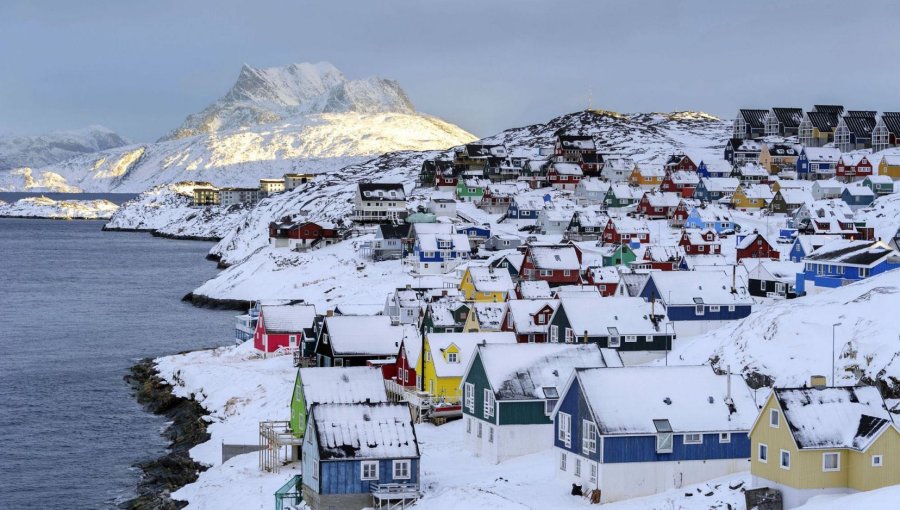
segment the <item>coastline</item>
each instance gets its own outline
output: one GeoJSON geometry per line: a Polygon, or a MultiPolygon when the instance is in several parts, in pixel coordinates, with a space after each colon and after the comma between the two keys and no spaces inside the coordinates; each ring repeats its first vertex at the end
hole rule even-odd
{"type": "Polygon", "coordinates": [[[129,375],[124,376],[125,382],[132,388],[134,397],[148,412],[166,417],[171,422],[161,434],[170,441],[165,454],[157,458],[136,463],[142,472],[136,491],[136,497],[120,504],[119,508],[131,510],[177,510],[186,506],[187,502],[170,498],[172,492],[196,480],[207,467],[193,460],[189,453],[190,449],[210,439],[205,418],[209,413],[192,398],[176,397],[172,391],[173,387],[162,379],[153,359],[146,358],[131,367],[129,375]]]}
{"type": "Polygon", "coordinates": [[[183,235],[170,234],[161,232],[155,229],[127,228],[111,227],[105,226],[101,229],[106,232],[140,232],[147,233],[155,237],[177,240],[187,240],[213,242],[217,242],[221,240],[221,237],[211,236],[205,236],[183,235]]]}
{"type": "Polygon", "coordinates": [[[26,215],[0,215],[0,218],[9,219],[22,219],[45,220],[75,221],[102,221],[107,222],[110,218],[99,218],[77,217],[44,216],[26,215]]]}

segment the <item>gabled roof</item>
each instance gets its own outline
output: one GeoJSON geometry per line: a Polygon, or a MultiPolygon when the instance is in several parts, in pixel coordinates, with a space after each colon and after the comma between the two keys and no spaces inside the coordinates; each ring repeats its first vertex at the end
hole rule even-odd
{"type": "Polygon", "coordinates": [[[580,176],[584,174],[580,166],[574,163],[556,162],[551,165],[551,170],[561,175],[569,175],[580,176]]]}
{"type": "Polygon", "coordinates": [[[463,234],[417,234],[417,242],[422,252],[436,252],[442,250],[439,243],[444,242],[449,242],[452,250],[458,252],[471,252],[471,247],[467,235],[463,234]]]}
{"type": "Polygon", "coordinates": [[[491,344],[497,343],[508,344],[516,344],[517,340],[514,332],[469,332],[465,333],[427,333],[426,336],[431,353],[431,358],[437,377],[461,377],[467,365],[461,362],[467,360],[473,355],[477,345],[482,343],[491,344]],[[442,355],[451,345],[456,346],[459,353],[458,362],[450,362],[442,355]]]}
{"type": "Polygon", "coordinates": [[[727,402],[728,375],[716,375],[710,366],[670,366],[666,367],[636,367],[577,369],[575,375],[601,435],[656,435],[658,430],[653,421],[666,420],[673,433],[748,432],[758,413],[749,388],[741,375],[731,374],[731,406],[727,402]]]}
{"type": "Polygon", "coordinates": [[[790,145],[782,144],[773,144],[765,146],[770,155],[775,156],[796,156],[799,154],[795,147],[790,145]]]}
{"type": "Polygon", "coordinates": [[[796,128],[803,119],[803,111],[801,108],[783,107],[774,107],[772,110],[779,122],[786,128],[796,128]]]}
{"type": "Polygon", "coordinates": [[[328,340],[335,355],[392,355],[398,352],[400,340],[403,336],[403,328],[392,326],[390,317],[382,315],[374,316],[359,315],[361,316],[334,316],[325,318],[325,325],[329,334],[328,340]]]}
{"type": "Polygon", "coordinates": [[[475,302],[473,305],[474,312],[479,325],[482,330],[488,330],[495,331],[501,329],[503,316],[506,310],[506,303],[475,302]]]}
{"type": "Polygon", "coordinates": [[[513,289],[514,285],[508,271],[504,270],[496,270],[492,267],[488,266],[469,266],[468,271],[470,276],[475,290],[479,292],[507,292],[513,289]]]}
{"type": "Polygon", "coordinates": [[[759,240],[763,241],[770,246],[774,246],[774,244],[768,241],[765,236],[755,231],[744,236],[736,243],[736,247],[738,250],[745,249],[755,244],[759,240]]]}
{"type": "Polygon", "coordinates": [[[598,178],[590,177],[581,180],[576,187],[576,191],[581,190],[588,192],[606,193],[609,190],[610,186],[609,182],[598,178]]]}
{"type": "Polygon", "coordinates": [[[612,224],[617,233],[629,233],[633,234],[638,233],[643,233],[650,234],[650,228],[648,223],[644,221],[632,218],[611,218],[608,224],[612,224]]]}
{"type": "Polygon", "coordinates": [[[900,112],[883,112],[881,118],[882,122],[888,130],[888,131],[896,136],[900,136],[900,112]]]}
{"type": "Polygon", "coordinates": [[[583,135],[565,134],[559,133],[557,135],[557,139],[561,146],[566,149],[587,150],[596,150],[596,146],[592,137],[588,135],[583,135]]]}
{"type": "Polygon", "coordinates": [[[403,184],[399,183],[358,183],[358,189],[360,194],[364,200],[371,201],[404,201],[406,198],[403,184]]]}
{"type": "MultiPolygon", "coordinates": [[[[761,147],[760,143],[754,140],[737,138],[731,138],[728,143],[735,151],[740,152],[755,152],[757,153],[761,151],[761,147]]],[[[761,110],[764,112],[766,110],[761,110]]]]}
{"type": "Polygon", "coordinates": [[[774,396],[781,408],[790,431],[799,449],[819,449],[846,448],[863,451],[876,439],[884,429],[892,425],[892,419],[878,390],[874,387],[827,387],[823,388],[774,388],[774,396]]]}
{"type": "Polygon", "coordinates": [[[405,223],[396,225],[384,224],[379,225],[380,234],[382,239],[403,239],[408,237],[410,230],[411,224],[405,223]]]}
{"type": "Polygon", "coordinates": [[[516,195],[511,202],[520,210],[540,210],[545,207],[546,203],[541,197],[516,195]]]}
{"type": "Polygon", "coordinates": [[[839,113],[815,111],[816,112],[808,112],[807,115],[810,122],[813,126],[821,132],[826,133],[832,132],[837,125],[839,113]]]}
{"type": "Polygon", "coordinates": [[[740,184],[740,180],[733,177],[720,177],[716,178],[705,178],[701,179],[704,189],[710,192],[716,192],[733,193],[740,184]]]}
{"type": "Polygon", "coordinates": [[[768,259],[745,259],[740,262],[748,267],[753,266],[748,272],[750,279],[788,283],[793,285],[796,281],[796,274],[803,272],[803,263],[799,262],[781,261],[775,261],[768,259]]]}
{"type": "Polygon", "coordinates": [[[666,178],[672,182],[677,184],[688,185],[695,185],[699,183],[700,177],[696,172],[679,170],[669,173],[666,178]]]}
{"type": "Polygon", "coordinates": [[[361,367],[302,367],[298,369],[298,376],[302,389],[307,408],[314,404],[357,403],[368,401],[374,403],[388,401],[383,381],[383,374],[378,367],[363,366],[361,367]]]}
{"type": "Polygon", "coordinates": [[[817,162],[836,163],[841,157],[841,151],[835,148],[817,147],[805,147],[802,152],[810,162],[817,162]]]}
{"type": "Polygon", "coordinates": [[[537,269],[562,270],[568,269],[573,270],[580,270],[580,263],[575,247],[568,245],[556,245],[552,246],[542,245],[538,245],[527,248],[537,269]]]}
{"type": "MultiPolygon", "coordinates": [[[[579,339],[586,334],[590,337],[624,335],[655,335],[663,332],[662,321],[655,322],[651,316],[652,304],[638,297],[625,297],[619,296],[603,297],[595,293],[585,293],[575,297],[561,297],[559,310],[563,310],[575,336],[579,339]]],[[[662,307],[657,307],[656,313],[662,315],[662,307]]]]}
{"type": "Polygon", "coordinates": [[[764,119],[769,110],[764,109],[740,109],[739,115],[747,124],[753,128],[762,129],[764,126],[764,119]]]}
{"type": "Polygon", "coordinates": [[[844,111],[844,107],[841,105],[814,105],[813,110],[814,112],[818,112],[829,113],[835,115],[841,115],[844,111]]]}
{"type": "Polygon", "coordinates": [[[315,430],[320,460],[404,458],[419,458],[419,450],[408,406],[404,403],[355,403],[353,404],[316,404],[310,408],[310,421],[315,430]]]}
{"type": "Polygon", "coordinates": [[[468,157],[473,158],[486,158],[490,157],[499,158],[506,158],[508,154],[506,147],[502,145],[480,144],[465,144],[465,152],[468,157]]]}
{"type": "Polygon", "coordinates": [[[575,369],[585,367],[590,368],[607,366],[602,353],[597,344],[567,344],[538,343],[517,345],[499,344],[489,344],[477,347],[477,353],[481,360],[490,385],[499,400],[556,399],[575,369]]]}
{"type": "Polygon", "coordinates": [[[677,207],[681,200],[680,194],[673,192],[648,192],[644,194],[643,198],[646,199],[651,207],[661,207],[672,208],[677,207]]]}
{"type": "Polygon", "coordinates": [[[898,255],[891,247],[882,241],[838,239],[830,242],[807,254],[806,259],[811,261],[837,263],[862,266],[872,266],[889,257],[898,255]]]}
{"type": "MultiPolygon", "coordinates": [[[[683,250],[679,246],[669,245],[648,245],[645,249],[643,261],[662,262],[677,262],[683,254],[683,250]]],[[[640,261],[636,261],[635,263],[640,263],[640,261]]]]}
{"type": "Polygon", "coordinates": [[[621,280],[621,276],[617,268],[612,266],[592,266],[587,268],[586,272],[589,276],[591,281],[595,284],[618,284],[621,280]]]}
{"type": "Polygon", "coordinates": [[[856,185],[854,186],[847,186],[843,191],[843,193],[846,193],[851,196],[874,196],[874,191],[870,188],[866,186],[862,185],[856,185]]]}
{"type": "Polygon", "coordinates": [[[751,305],[753,301],[747,290],[747,283],[744,275],[740,273],[732,274],[732,270],[715,270],[713,271],[657,271],[651,272],[649,280],[653,282],[657,290],[659,298],[668,305],[696,305],[699,298],[704,305],[751,305]],[[735,292],[731,293],[733,280],[735,284],[735,292]]]}
{"type": "Polygon", "coordinates": [[[534,281],[521,281],[519,284],[519,291],[522,295],[522,299],[528,300],[539,299],[550,299],[552,295],[548,282],[544,280],[538,280],[534,281]]]}
{"type": "Polygon", "coordinates": [[[579,225],[583,227],[588,226],[601,228],[605,227],[610,218],[607,215],[601,212],[590,209],[577,211],[573,214],[573,222],[577,219],[579,225]]]}
{"type": "Polygon", "coordinates": [[[734,221],[730,210],[720,206],[708,205],[705,207],[694,207],[689,214],[697,217],[701,221],[705,223],[720,223],[724,222],[733,223],[734,221]]]}
{"type": "Polygon", "coordinates": [[[436,326],[455,326],[461,322],[453,313],[465,305],[462,301],[452,300],[443,301],[431,303],[428,308],[432,322],[436,326]]]}
{"type": "Polygon", "coordinates": [[[778,192],[782,197],[787,205],[807,204],[813,202],[813,198],[810,192],[804,189],[790,188],[781,188],[778,192]]]}
{"type": "Polygon", "coordinates": [[[871,137],[871,133],[875,126],[876,122],[874,116],[870,117],[866,116],[852,116],[848,115],[843,118],[844,122],[851,132],[853,134],[858,138],[866,139],[871,137]]]}
{"type": "Polygon", "coordinates": [[[304,304],[260,304],[260,312],[263,317],[263,322],[267,333],[296,333],[301,332],[305,329],[312,328],[315,320],[316,312],[314,305],[304,304]]]}
{"type": "Polygon", "coordinates": [[[559,301],[555,299],[539,299],[531,300],[519,299],[517,300],[511,300],[507,302],[508,307],[507,312],[513,319],[513,326],[516,332],[520,334],[527,333],[546,333],[548,328],[548,324],[535,324],[533,316],[545,307],[550,307],[554,312],[559,305],[559,301]]]}

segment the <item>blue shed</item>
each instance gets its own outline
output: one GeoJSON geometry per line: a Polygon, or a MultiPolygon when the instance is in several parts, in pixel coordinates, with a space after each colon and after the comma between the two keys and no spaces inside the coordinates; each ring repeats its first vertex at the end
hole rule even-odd
{"type": "Polygon", "coordinates": [[[303,499],[312,509],[333,508],[358,509],[382,505],[391,502],[411,502],[419,497],[420,455],[413,423],[407,404],[379,403],[354,403],[350,404],[314,404],[310,407],[306,433],[302,449],[303,499]]]}
{"type": "Polygon", "coordinates": [[[579,368],[570,378],[553,413],[555,459],[557,476],[582,487],[584,491],[600,489],[603,503],[648,495],[748,469],[750,450],[749,431],[758,413],[749,388],[740,375],[717,375],[710,366],[579,368]]]}

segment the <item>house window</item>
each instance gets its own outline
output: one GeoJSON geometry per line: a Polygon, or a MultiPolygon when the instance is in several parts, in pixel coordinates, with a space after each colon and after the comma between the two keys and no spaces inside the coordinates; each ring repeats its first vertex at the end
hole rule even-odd
{"type": "Polygon", "coordinates": [[[583,420],[583,425],[582,450],[585,455],[589,454],[591,452],[596,452],[596,428],[593,422],[587,420],[583,420]]]}
{"type": "Polygon", "coordinates": [[[541,269],[539,273],[540,275],[541,276],[548,277],[552,276],[552,271],[550,270],[541,269]]]}
{"type": "Polygon", "coordinates": [[[410,460],[393,460],[393,479],[410,479],[410,460]]]}
{"type": "Polygon", "coordinates": [[[872,455],[872,458],[871,463],[872,467],[882,467],[883,465],[883,456],[881,455],[872,455]]]}
{"type": "Polygon", "coordinates": [[[768,455],[768,448],[766,444],[759,443],[758,446],[758,458],[759,462],[763,463],[767,463],[768,455]]]}
{"type": "Polygon", "coordinates": [[[689,434],[684,434],[684,444],[702,444],[703,439],[702,434],[696,433],[689,434]]]}
{"type": "Polygon", "coordinates": [[[566,413],[558,413],[558,440],[564,443],[566,447],[571,447],[571,416],[566,413]]]}
{"type": "Polygon", "coordinates": [[[488,426],[488,439],[489,443],[493,443],[494,441],[494,427],[490,426],[488,426]]]}
{"type": "Polygon", "coordinates": [[[566,453],[561,453],[560,460],[560,470],[564,472],[567,470],[567,457],[566,453]]]}
{"type": "Polygon", "coordinates": [[[731,441],[731,433],[720,433],[719,436],[719,443],[730,443],[731,441]]]}
{"type": "Polygon", "coordinates": [[[558,326],[554,325],[550,326],[550,340],[553,344],[558,342],[558,326]]]}
{"type": "Polygon", "coordinates": [[[545,405],[544,414],[548,416],[551,414],[556,405],[558,401],[558,399],[546,399],[544,405],[545,405]]]}
{"type": "Polygon", "coordinates": [[[466,421],[466,432],[467,434],[471,434],[471,428],[472,420],[471,418],[467,418],[466,421]]]}
{"type": "Polygon", "coordinates": [[[730,312],[734,312],[735,310],[735,305],[729,305],[728,307],[728,311],[730,312]]]}
{"type": "Polygon", "coordinates": [[[476,434],[478,438],[481,438],[483,434],[483,422],[479,421],[477,425],[477,434],[476,434]]]}
{"type": "Polygon", "coordinates": [[[536,318],[537,322],[537,324],[541,324],[541,325],[545,323],[545,316],[542,314],[538,314],[536,318]]]}
{"type": "Polygon", "coordinates": [[[698,315],[704,315],[704,305],[700,304],[695,306],[695,314],[698,315]]]}
{"type": "Polygon", "coordinates": [[[790,468],[790,452],[782,449],[780,452],[780,466],[782,469],[789,470],[790,468]]]}
{"type": "Polygon", "coordinates": [[[471,383],[465,383],[464,388],[464,397],[465,405],[467,409],[470,413],[474,414],[474,408],[475,404],[474,399],[474,385],[471,383]]]}
{"type": "Polygon", "coordinates": [[[720,306],[718,305],[712,305],[709,307],[709,311],[712,313],[718,313],[720,310],[720,306]]]}
{"type": "Polygon", "coordinates": [[[313,467],[312,478],[314,480],[318,480],[319,466],[319,461],[317,460],[313,460],[312,467],[313,467]]]}
{"type": "Polygon", "coordinates": [[[621,341],[619,336],[610,336],[609,339],[608,343],[608,347],[613,348],[617,348],[621,346],[621,341]]]}
{"type": "Polygon", "coordinates": [[[633,335],[627,335],[624,337],[626,343],[632,343],[637,341],[637,336],[633,335]]]}
{"type": "Polygon", "coordinates": [[[571,270],[567,270],[569,269],[563,271],[563,275],[566,277],[569,277],[571,274],[571,270]]]}
{"type": "Polygon", "coordinates": [[[670,431],[665,433],[657,433],[656,449],[657,453],[671,453],[673,449],[673,435],[670,431]]]}
{"type": "Polygon", "coordinates": [[[830,453],[823,453],[822,460],[822,468],[823,472],[832,472],[840,470],[840,453],[834,452],[830,453]]]}
{"type": "Polygon", "coordinates": [[[365,481],[366,480],[378,480],[379,477],[378,472],[379,465],[378,461],[363,461],[361,464],[361,479],[365,481]]]}
{"type": "Polygon", "coordinates": [[[449,352],[451,353],[448,353],[448,362],[451,363],[458,363],[458,353],[453,352],[449,352]]]}
{"type": "Polygon", "coordinates": [[[705,246],[699,246],[698,248],[698,252],[704,252],[705,250],[705,246]]]}
{"type": "Polygon", "coordinates": [[[766,291],[766,281],[764,280],[760,280],[759,286],[759,290],[764,291],[766,291]]]}
{"type": "Polygon", "coordinates": [[[574,474],[577,478],[581,476],[581,459],[576,457],[575,463],[574,474]]]}
{"type": "Polygon", "coordinates": [[[860,268],[859,271],[859,277],[862,278],[867,278],[869,275],[870,270],[867,268],[860,268]]]}
{"type": "Polygon", "coordinates": [[[590,479],[591,483],[596,483],[598,479],[598,468],[597,464],[593,463],[591,463],[590,470],[590,479]]]}
{"type": "Polygon", "coordinates": [[[494,414],[495,401],[494,400],[494,395],[492,391],[488,389],[484,389],[484,403],[483,410],[485,418],[492,417],[494,414]]]}
{"type": "Polygon", "coordinates": [[[770,423],[770,427],[774,428],[778,428],[780,423],[780,416],[778,410],[774,409],[770,409],[770,414],[769,419],[770,423]]]}

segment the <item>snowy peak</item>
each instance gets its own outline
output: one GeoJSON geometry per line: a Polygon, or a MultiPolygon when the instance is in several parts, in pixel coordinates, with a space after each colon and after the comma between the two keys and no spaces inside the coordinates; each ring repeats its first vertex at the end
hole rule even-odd
{"type": "Polygon", "coordinates": [[[78,155],[119,147],[129,143],[124,139],[106,127],[94,125],[75,130],[61,131],[45,134],[28,136],[0,135],[0,171],[28,167],[40,167],[59,162],[78,155]]]}
{"type": "Polygon", "coordinates": [[[181,127],[169,134],[165,139],[176,139],[228,129],[237,129],[274,122],[299,115],[329,113],[416,113],[413,105],[397,82],[376,77],[359,80],[349,80],[332,64],[326,62],[293,64],[283,67],[257,68],[244,64],[236,82],[226,95],[199,113],[190,115],[181,127]]]}

